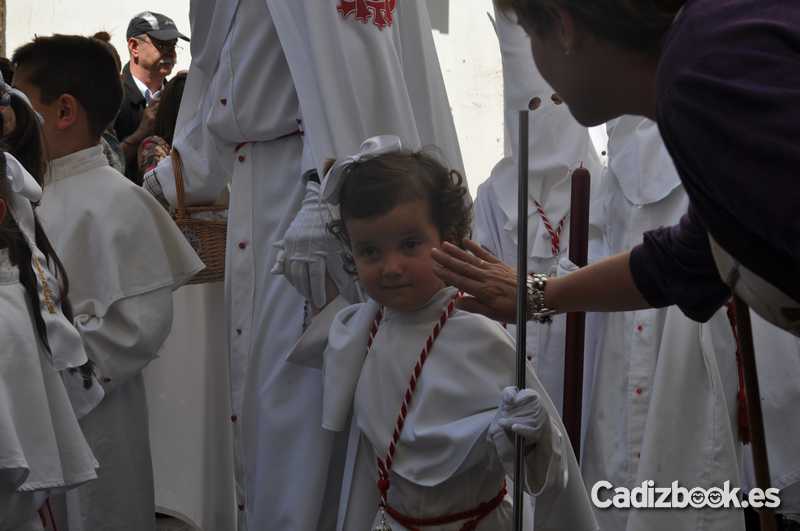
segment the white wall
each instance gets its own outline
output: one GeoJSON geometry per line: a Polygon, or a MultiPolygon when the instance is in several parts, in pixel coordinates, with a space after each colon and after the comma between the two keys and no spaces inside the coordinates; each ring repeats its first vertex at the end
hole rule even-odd
{"type": "MultiPolygon", "coordinates": [[[[189,35],[189,0],[158,0],[150,4],[144,3],[140,0],[7,0],[7,39],[6,48],[9,58],[16,48],[29,41],[36,35],[49,35],[54,33],[91,35],[100,30],[108,31],[112,37],[112,42],[121,56],[123,64],[127,61],[128,55],[125,35],[129,21],[135,15],[147,9],[151,9],[171,17],[182,32],[189,35]]],[[[187,68],[190,62],[189,45],[181,41],[182,50],[178,52],[178,63],[175,71],[187,68]]]]}
{"type": "Polygon", "coordinates": [[[504,142],[503,119],[503,91],[502,68],[498,41],[488,14],[493,11],[490,0],[428,0],[437,49],[460,143],[468,184],[474,198],[478,186],[489,176],[493,166],[502,158],[504,142]]]}
{"type": "MultiPolygon", "coordinates": [[[[492,9],[489,0],[425,0],[429,5],[434,28],[434,36],[459,138],[469,185],[473,196],[479,184],[488,177],[492,167],[503,156],[502,73],[498,44],[488,14],[492,9]]],[[[189,33],[188,12],[190,0],[159,0],[150,4],[137,0],[7,0],[7,52],[10,56],[16,48],[32,39],[34,35],[48,35],[55,33],[90,35],[100,30],[108,31],[124,63],[127,59],[125,32],[130,18],[146,9],[152,9],[173,18],[181,32],[189,33]]],[[[178,54],[177,70],[187,68],[190,62],[188,42],[178,54]]]]}

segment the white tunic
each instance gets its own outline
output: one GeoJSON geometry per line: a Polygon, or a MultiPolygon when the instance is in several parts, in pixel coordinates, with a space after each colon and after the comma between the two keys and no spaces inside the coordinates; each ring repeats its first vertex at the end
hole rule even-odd
{"type": "MultiPolygon", "coordinates": [[[[337,13],[337,1],[327,0],[324,10],[317,0],[285,1],[240,0],[236,1],[192,1],[191,11],[193,59],[176,128],[175,145],[183,157],[188,200],[197,203],[214,200],[227,182],[232,183],[228,227],[226,286],[227,330],[230,348],[231,412],[235,436],[237,504],[240,510],[239,529],[330,530],[335,524],[337,500],[342,463],[330,456],[344,453],[344,443],[321,429],[321,377],[319,371],[284,362],[286,355],[302,332],[304,301],[284,278],[269,273],[277,254],[272,244],[281,239],[300,205],[304,189],[301,175],[327,158],[350,156],[367,136],[398,133],[409,148],[431,144],[442,146],[454,167],[462,166],[423,2],[398,2],[392,25],[382,28],[337,13]],[[305,137],[294,134],[302,126],[305,137]]],[[[167,197],[174,200],[174,182],[157,174],[167,197]]]]}
{"type": "MultiPolygon", "coordinates": [[[[797,448],[800,437],[800,344],[800,339],[768,322],[751,310],[751,319],[764,425],[771,478],[771,486],[780,489],[781,504],[776,512],[800,515],[800,453],[797,448]]],[[[744,461],[743,484],[746,490],[756,486],[752,460],[752,446],[746,446],[742,453],[744,461]]]]}
{"type": "Polygon", "coordinates": [[[81,426],[101,464],[98,481],[66,494],[66,521],[71,531],[99,529],[141,531],[154,528],[153,486],[147,423],[147,408],[141,371],[156,355],[168,333],[172,318],[171,292],[202,268],[202,263],[166,212],[151,196],[108,166],[100,145],[51,161],[38,215],[70,278],[70,296],[78,329],[89,357],[94,363],[106,395],[98,407],[81,420],[81,426]]]}
{"type": "MultiPolygon", "coordinates": [[[[592,189],[598,186],[601,170],[601,164],[587,129],[576,122],[565,105],[557,105],[552,101],[553,91],[538,72],[530,52],[530,41],[523,29],[502,12],[497,12],[495,20],[503,64],[505,117],[508,155],[495,166],[490,177],[479,188],[475,206],[474,239],[506,263],[517,266],[517,203],[518,111],[528,109],[531,100],[538,98],[541,105],[529,114],[529,164],[528,241],[527,252],[529,273],[559,274],[559,261],[564,258],[561,273],[572,268],[568,261],[569,219],[572,171],[582,164],[592,173],[592,189]],[[554,230],[563,221],[558,252],[554,254],[551,235],[537,211],[536,202],[541,205],[554,230]]],[[[556,316],[551,324],[529,323],[527,330],[527,351],[536,372],[560,412],[563,399],[565,316],[556,316]]],[[[597,240],[600,232],[590,228],[590,239],[597,240]]]]}
{"type": "Polygon", "coordinates": [[[0,368],[0,483],[0,531],[13,530],[30,521],[48,493],[73,488],[97,477],[96,470],[98,464],[81,431],[59,374],[53,367],[37,335],[24,288],[20,282],[17,268],[10,263],[7,249],[0,249],[0,333],[1,341],[0,368]]]}
{"type": "MultiPolygon", "coordinates": [[[[721,486],[726,479],[738,485],[736,426],[736,369],[734,351],[713,346],[712,336],[730,337],[730,326],[723,310],[705,326],[689,320],[675,307],[608,314],[598,338],[590,412],[584,419],[586,437],[581,465],[588,488],[601,479],[629,489],[651,479],[659,486],[667,486],[675,480],[688,487],[721,486]]],[[[688,200],[654,123],[638,117],[624,117],[610,125],[609,156],[605,197],[597,204],[609,255],[621,252],[640,242],[644,231],[675,223],[687,209],[688,200]]],[[[738,511],[706,510],[617,511],[610,509],[596,512],[602,530],[648,530],[743,529],[742,515],[738,511]]]]}
{"type": "MultiPolygon", "coordinates": [[[[456,310],[442,329],[431,350],[416,387],[395,455],[388,498],[389,505],[410,517],[432,517],[468,510],[495,497],[510,470],[505,470],[492,443],[487,438],[487,430],[497,411],[503,388],[514,383],[515,351],[511,338],[500,325],[481,316],[456,310]]],[[[350,447],[341,503],[340,529],[364,529],[375,516],[377,501],[375,457],[384,457],[410,376],[421,349],[445,306],[456,293],[452,287],[439,291],[420,311],[400,313],[387,308],[371,349],[367,352],[366,333],[378,307],[372,302],[346,308],[337,314],[324,356],[326,427],[334,429],[345,429],[347,412],[352,406],[353,418],[350,447]]],[[[553,423],[552,438],[542,441],[528,456],[526,471],[527,491],[537,495],[536,529],[595,529],[592,511],[561,421],[539,380],[529,370],[527,386],[538,391],[553,423]]],[[[476,529],[486,530],[505,529],[511,526],[511,507],[508,499],[481,521],[476,529]]],[[[459,529],[463,522],[429,528],[442,531],[459,529]]],[[[393,530],[405,528],[386,515],[393,530]]]]}

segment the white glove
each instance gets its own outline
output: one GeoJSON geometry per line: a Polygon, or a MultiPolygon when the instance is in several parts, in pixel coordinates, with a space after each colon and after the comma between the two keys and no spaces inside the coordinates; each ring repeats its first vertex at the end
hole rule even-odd
{"type": "Polygon", "coordinates": [[[541,401],[538,393],[531,389],[525,389],[518,391],[516,387],[510,386],[503,390],[501,402],[496,415],[489,427],[488,438],[494,444],[498,455],[505,469],[513,471],[514,451],[514,442],[515,434],[522,436],[525,441],[525,454],[550,431],[550,416],[541,401]]]}
{"type": "Polygon", "coordinates": [[[326,274],[333,280],[340,293],[352,302],[355,292],[355,278],[344,270],[344,263],[342,259],[343,246],[327,229],[327,225],[332,219],[329,206],[320,202],[320,184],[310,180],[306,186],[306,193],[300,209],[281,240],[273,244],[279,250],[272,274],[283,274],[292,285],[315,307],[319,309],[327,304],[326,283],[326,274]]]}

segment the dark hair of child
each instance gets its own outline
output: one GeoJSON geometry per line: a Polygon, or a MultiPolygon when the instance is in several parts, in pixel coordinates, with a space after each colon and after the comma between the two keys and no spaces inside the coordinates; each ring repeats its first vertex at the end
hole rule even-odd
{"type": "Polygon", "coordinates": [[[173,141],[174,131],[187,76],[187,72],[179,72],[166,84],[159,100],[159,104],[154,123],[154,134],[160,137],[171,146],[173,141]]]}
{"type": "MultiPolygon", "coordinates": [[[[455,170],[448,169],[431,154],[424,151],[415,152],[405,150],[377,156],[348,165],[343,171],[343,181],[340,191],[340,218],[330,223],[328,229],[350,250],[350,241],[346,227],[347,220],[369,218],[384,215],[402,203],[423,199],[429,204],[431,222],[436,226],[442,239],[461,246],[462,241],[471,235],[472,210],[463,176],[455,170]]],[[[353,257],[347,252],[344,257],[346,270],[352,274],[356,273],[353,257]]]]}
{"type": "Polygon", "coordinates": [[[14,111],[16,124],[14,130],[6,136],[5,131],[2,132],[6,150],[13,155],[36,180],[42,186],[46,167],[44,152],[44,143],[40,124],[34,111],[20,96],[11,93],[11,107],[14,111]]]}
{"type": "Polygon", "coordinates": [[[111,42],[111,36],[108,32],[104,31],[99,31],[91,37],[103,43],[111,54],[115,61],[117,72],[120,73],[122,68],[121,59],[118,52],[111,42]]]}
{"type": "Polygon", "coordinates": [[[48,37],[37,37],[31,42],[17,49],[12,58],[16,73],[24,68],[30,77],[30,81],[40,90],[42,101],[48,105],[64,94],[72,95],[86,111],[92,136],[99,139],[103,132],[115,118],[119,110],[123,95],[123,90],[119,74],[113,57],[104,43],[93,38],[69,35],[55,35],[48,37]]]}
{"type": "MultiPolygon", "coordinates": [[[[46,351],[52,354],[47,335],[45,324],[41,314],[41,308],[38,290],[38,281],[31,262],[32,256],[30,248],[12,215],[7,211],[4,219],[0,225],[0,249],[8,249],[9,259],[12,264],[18,268],[20,282],[23,286],[31,309],[37,334],[46,351]]],[[[63,265],[45,234],[37,218],[34,213],[35,227],[35,243],[44,255],[49,264],[53,265],[60,284],[62,312],[69,322],[73,323],[73,312],[68,300],[68,279],[63,265]]],[[[4,151],[0,150],[0,198],[9,204],[10,192],[4,155],[4,151]]],[[[91,375],[93,371],[93,362],[88,362],[79,368],[84,379],[84,386],[88,388],[91,384],[91,375]]]]}

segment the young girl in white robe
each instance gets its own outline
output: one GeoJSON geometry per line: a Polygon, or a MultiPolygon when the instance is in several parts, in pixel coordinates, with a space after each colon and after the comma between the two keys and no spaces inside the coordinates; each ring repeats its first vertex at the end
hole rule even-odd
{"type": "Polygon", "coordinates": [[[11,155],[5,154],[0,163],[0,475],[0,531],[17,531],[42,529],[37,511],[50,493],[71,489],[97,477],[98,463],[83,436],[64,383],[75,393],[102,399],[100,385],[92,378],[79,334],[69,321],[70,309],[66,301],[67,287],[63,268],[34,215],[31,202],[39,199],[42,191],[32,176],[11,155]],[[64,382],[58,371],[64,371],[64,382]]]}
{"type": "Polygon", "coordinates": [[[505,477],[513,472],[513,434],[524,437],[526,459],[524,489],[536,497],[536,529],[592,530],[596,526],[566,433],[549,397],[532,371],[527,374],[528,389],[514,388],[515,343],[498,322],[456,309],[458,293],[437,279],[429,252],[446,240],[458,242],[468,235],[471,215],[461,177],[427,154],[402,151],[396,137],[375,137],[363,143],[361,153],[334,166],[323,183],[323,199],[340,207],[341,217],[330,228],[347,245],[361,286],[371,300],[345,308],[336,316],[323,358],[324,386],[323,427],[333,430],[345,430],[352,412],[351,433],[340,511],[339,529],[350,529],[437,530],[494,530],[511,528],[512,514],[505,477]]]}

